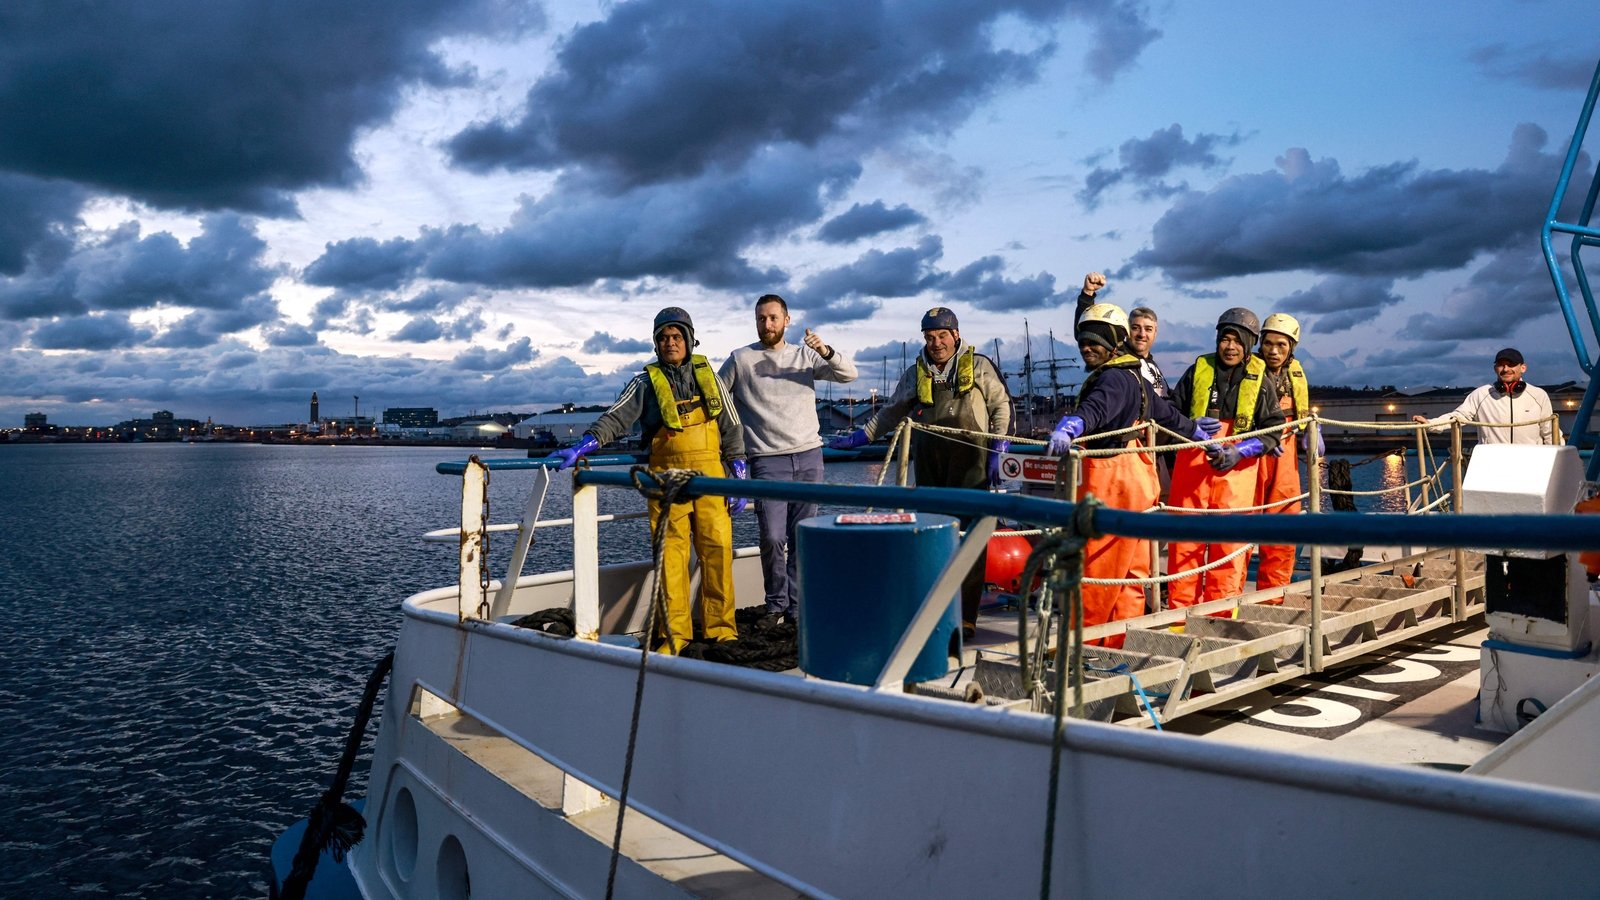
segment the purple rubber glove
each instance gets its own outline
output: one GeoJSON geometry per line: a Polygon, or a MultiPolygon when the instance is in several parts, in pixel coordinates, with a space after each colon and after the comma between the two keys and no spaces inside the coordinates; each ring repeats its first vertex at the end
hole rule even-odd
{"type": "Polygon", "coordinates": [[[1010,444],[1008,440],[1000,439],[993,442],[989,451],[987,466],[988,481],[990,488],[998,488],[1001,482],[1000,469],[1001,456],[1009,450],[1010,444]]]}
{"type": "Polygon", "coordinates": [[[1084,421],[1078,417],[1069,415],[1063,417],[1052,432],[1049,444],[1046,451],[1048,455],[1057,456],[1063,455],[1069,451],[1073,440],[1083,434],[1085,427],[1084,421]]]}
{"type": "Polygon", "coordinates": [[[1313,424],[1298,435],[1300,456],[1307,456],[1309,452],[1309,443],[1313,434],[1318,457],[1323,459],[1326,455],[1326,446],[1319,425],[1313,424]]]}
{"type": "Polygon", "coordinates": [[[543,461],[548,464],[559,462],[558,469],[563,470],[570,468],[583,456],[599,448],[600,444],[594,436],[586,433],[578,444],[571,447],[561,448],[548,455],[543,461]]]}
{"type": "Polygon", "coordinates": [[[1202,416],[1194,419],[1195,429],[1191,439],[1195,441],[1204,441],[1214,436],[1221,429],[1221,422],[1215,418],[1202,416]]]}
{"type": "Polygon", "coordinates": [[[856,428],[847,435],[830,441],[827,445],[829,449],[842,450],[850,450],[864,445],[870,441],[863,428],[856,428]]]}
{"type": "MultiPolygon", "coordinates": [[[[736,479],[749,479],[749,473],[747,461],[743,459],[735,459],[730,464],[731,476],[736,479]]],[[[748,498],[738,497],[730,497],[726,500],[730,515],[736,515],[743,511],[748,505],[748,498]]]]}
{"type": "Polygon", "coordinates": [[[1248,438],[1237,443],[1223,445],[1213,451],[1208,451],[1208,461],[1216,472],[1227,472],[1244,460],[1259,457],[1266,451],[1260,438],[1248,438]]]}

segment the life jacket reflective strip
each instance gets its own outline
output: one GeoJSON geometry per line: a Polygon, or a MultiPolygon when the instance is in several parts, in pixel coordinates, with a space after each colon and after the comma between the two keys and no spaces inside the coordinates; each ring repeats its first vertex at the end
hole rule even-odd
{"type": "Polygon", "coordinates": [[[723,408],[723,402],[712,367],[706,357],[694,354],[690,359],[694,379],[700,392],[699,397],[684,401],[678,400],[674,395],[670,381],[662,367],[656,363],[646,364],[645,370],[650,380],[664,424],[668,428],[678,432],[683,429],[680,406],[689,407],[697,400],[704,400],[709,418],[714,420],[720,416],[723,408]]]}
{"type": "MultiPolygon", "coordinates": [[[[959,397],[971,390],[975,382],[975,349],[968,345],[958,354],[955,370],[955,393],[959,397]]],[[[920,403],[925,406],[931,406],[933,402],[933,374],[923,354],[918,354],[916,363],[917,381],[917,396],[920,403]]]]}
{"type": "MultiPolygon", "coordinates": [[[[1254,415],[1266,367],[1265,362],[1252,354],[1245,362],[1245,373],[1239,385],[1236,401],[1233,432],[1237,433],[1251,430],[1254,420],[1254,415]]],[[[1189,414],[1192,419],[1208,415],[1217,366],[1217,354],[1207,354],[1197,358],[1194,365],[1195,373],[1189,414]]]]}

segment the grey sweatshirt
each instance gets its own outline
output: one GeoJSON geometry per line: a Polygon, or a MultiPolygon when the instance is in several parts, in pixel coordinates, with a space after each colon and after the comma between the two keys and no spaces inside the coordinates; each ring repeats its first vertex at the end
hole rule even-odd
{"type": "Polygon", "coordinates": [[[804,344],[788,343],[774,349],[768,349],[758,342],[734,351],[718,372],[722,382],[727,385],[743,426],[744,448],[752,456],[792,454],[821,446],[815,402],[815,383],[819,380],[847,383],[857,379],[857,367],[840,352],[834,349],[831,358],[825,359],[804,344]]]}

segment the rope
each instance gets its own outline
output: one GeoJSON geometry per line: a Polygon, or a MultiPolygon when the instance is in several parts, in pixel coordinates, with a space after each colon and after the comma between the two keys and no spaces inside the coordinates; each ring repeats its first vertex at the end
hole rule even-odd
{"type": "Polygon", "coordinates": [[[1091,584],[1117,586],[1140,585],[1162,585],[1190,578],[1218,567],[1245,553],[1258,549],[1258,544],[1244,544],[1228,554],[1202,566],[1196,568],[1162,576],[1155,576],[1144,579],[1104,579],[1084,578],[1082,583],[1091,584]]]}
{"type": "MultiPolygon", "coordinates": [[[[676,469],[651,473],[646,466],[635,466],[630,469],[630,475],[637,490],[648,498],[658,501],[658,518],[653,530],[652,541],[655,572],[655,584],[649,608],[638,668],[625,762],[618,802],[619,806],[606,883],[606,898],[613,897],[639,726],[650,645],[654,635],[658,613],[663,613],[665,605],[664,540],[672,505],[683,501],[681,491],[700,472],[676,469]]],[[[670,632],[667,637],[669,648],[675,649],[670,632]]]]}
{"type": "Polygon", "coordinates": [[[365,822],[361,814],[342,800],[381,686],[392,668],[393,651],[380,660],[368,679],[334,779],[312,810],[288,875],[278,896],[283,900],[303,900],[322,854],[329,851],[335,862],[343,862],[346,853],[363,839],[365,822]]]}
{"type": "MultiPolygon", "coordinates": [[[[1047,539],[1053,562],[1049,582],[1052,593],[1059,593],[1068,600],[1071,616],[1072,638],[1071,642],[1075,715],[1081,715],[1083,700],[1083,613],[1080,586],[1084,561],[1084,549],[1088,541],[1100,535],[1093,523],[1094,510],[1101,504],[1090,496],[1077,505],[1071,524],[1047,539]]],[[[1064,741],[1066,709],[1063,702],[1067,681],[1067,641],[1057,639],[1054,721],[1041,880],[1041,898],[1049,899],[1060,776],[1060,759],[1064,741]]]]}
{"type": "Polygon", "coordinates": [[[1131,681],[1138,696],[1144,705],[1146,712],[1157,732],[1163,730],[1162,726],[1154,710],[1151,702],[1136,673],[1127,662],[1122,662],[1110,668],[1103,667],[1088,666],[1088,670],[1115,675],[1126,675],[1131,681]]]}

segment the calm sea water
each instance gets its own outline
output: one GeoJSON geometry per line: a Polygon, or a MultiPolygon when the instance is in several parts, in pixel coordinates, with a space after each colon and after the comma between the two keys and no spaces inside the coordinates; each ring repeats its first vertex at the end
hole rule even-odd
{"type": "MultiPolygon", "coordinates": [[[[406,595],[454,581],[453,545],[423,543],[418,536],[459,519],[459,481],[433,473],[436,461],[464,458],[468,450],[187,444],[0,447],[0,612],[5,619],[0,738],[0,896],[263,897],[268,847],[284,826],[305,815],[330,778],[366,676],[391,645],[406,595]]],[[[491,490],[495,522],[518,519],[535,476],[530,473],[495,473],[491,490]]],[[[601,558],[616,561],[647,556],[644,524],[632,521],[608,531],[601,558]]],[[[528,570],[567,568],[568,549],[560,528],[541,531],[528,570]]],[[[1404,482],[1397,465],[1382,461],[1355,469],[1357,488],[1404,482]]],[[[831,465],[829,480],[859,484],[877,479],[876,463],[831,465]]],[[[638,497],[608,490],[602,512],[642,510],[638,497]]],[[[558,481],[546,499],[545,518],[567,515],[569,500],[558,481]]],[[[747,514],[735,521],[739,544],[756,542],[754,518],[747,514]]],[[[509,537],[499,542],[492,571],[502,572],[509,537]]],[[[364,765],[350,792],[364,791],[364,765]]],[[[484,451],[483,456],[522,456],[517,451],[484,451]]],[[[1364,510],[1389,506],[1363,498],[1364,510]]]]}

